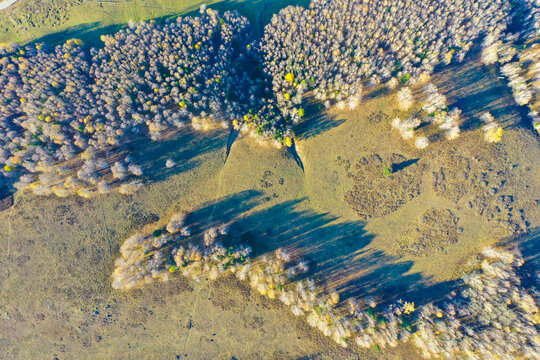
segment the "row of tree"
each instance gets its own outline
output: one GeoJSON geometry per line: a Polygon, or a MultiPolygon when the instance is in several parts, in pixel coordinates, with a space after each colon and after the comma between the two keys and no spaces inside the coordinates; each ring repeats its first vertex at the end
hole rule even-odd
{"type": "MultiPolygon", "coordinates": [[[[498,40],[512,19],[512,6],[508,0],[411,1],[313,0],[308,8],[288,7],[272,18],[260,40],[252,40],[249,21],[235,12],[221,14],[201,6],[201,16],[179,18],[174,21],[131,23],[117,34],[102,36],[104,47],[85,49],[81,40],[73,39],[53,49],[47,49],[42,43],[31,46],[0,45],[0,177],[16,179],[26,174],[40,174],[53,171],[54,165],[82,157],[104,166],[94,170],[97,175],[108,174],[113,161],[104,162],[97,157],[110,149],[119,148],[137,133],[158,140],[167,132],[190,125],[197,129],[206,129],[215,126],[232,127],[287,146],[292,146],[291,126],[305,116],[303,105],[305,94],[311,94],[327,106],[355,108],[360,103],[363,86],[373,87],[382,82],[393,88],[402,83],[408,86],[429,77],[437,65],[463,59],[475,39],[487,33],[484,59],[502,57],[498,40]]],[[[523,84],[510,55],[503,72],[511,79],[518,103],[525,103],[533,92],[523,84]]],[[[537,25],[537,7],[533,1],[523,1],[517,9],[527,8],[527,21],[537,25]]],[[[405,87],[398,93],[399,105],[407,109],[414,101],[405,87]]],[[[454,123],[442,120],[450,138],[460,133],[454,123]]],[[[537,56],[530,75],[533,83],[538,75],[537,56]]],[[[428,145],[422,137],[416,145],[421,148],[428,145]]],[[[23,186],[36,180],[26,176],[23,186]]],[[[39,193],[51,193],[50,188],[40,189],[39,193]]],[[[88,171],[83,171],[79,179],[84,181],[88,171]]],[[[538,114],[533,111],[530,116],[537,120],[538,114]]],[[[81,163],[72,161],[72,167],[81,163]]]]}

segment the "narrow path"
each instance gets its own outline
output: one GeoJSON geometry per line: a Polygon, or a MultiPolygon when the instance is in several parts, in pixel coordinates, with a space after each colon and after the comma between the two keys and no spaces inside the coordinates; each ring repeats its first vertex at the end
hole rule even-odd
{"type": "MultiPolygon", "coordinates": [[[[215,203],[209,216],[207,220],[208,227],[210,226],[215,210],[217,206],[217,200],[221,197],[222,191],[223,179],[226,162],[232,145],[238,134],[237,130],[231,129],[227,143],[226,147],[225,158],[221,169],[219,175],[216,194],[214,198],[215,199],[215,203]]],[[[207,285],[209,281],[205,280],[204,282],[198,284],[196,291],[191,313],[187,324],[188,328],[188,335],[187,335],[183,353],[184,353],[184,356],[188,356],[187,352],[190,338],[193,326],[193,320],[196,314],[196,307],[198,303],[200,291],[201,291],[203,287],[207,285]]]]}
{"type": "MultiPolygon", "coordinates": [[[[17,197],[18,193],[17,191],[13,196],[13,204],[11,207],[10,212],[8,216],[8,224],[7,245],[7,251],[6,258],[9,261],[11,245],[11,240],[13,232],[12,225],[11,221],[13,217],[13,212],[17,203],[18,195],[17,197]]],[[[8,278],[10,274],[10,267],[6,265],[6,278],[8,278]]]]}
{"type": "Polygon", "coordinates": [[[193,317],[195,316],[197,303],[198,305],[199,294],[203,287],[207,285],[208,281],[203,282],[205,283],[199,283],[199,285],[196,291],[192,309],[188,322],[188,333],[187,335],[183,353],[184,353],[184,356],[188,357],[187,348],[188,350],[188,345],[193,326],[193,317]]]}
{"type": "Polygon", "coordinates": [[[225,158],[219,174],[217,189],[216,195],[214,197],[215,203],[209,216],[207,221],[207,225],[210,226],[217,204],[218,199],[222,196],[223,178],[226,164],[232,145],[238,134],[234,135],[234,129],[231,129],[226,147],[225,158]]]}
{"type": "Polygon", "coordinates": [[[98,236],[107,241],[109,257],[113,258],[114,256],[112,249],[111,236],[108,236],[108,234],[105,216],[104,217],[105,212],[105,209],[102,203],[99,207],[99,212],[103,217],[102,216],[101,226],[98,228],[99,234],[98,236]]]}

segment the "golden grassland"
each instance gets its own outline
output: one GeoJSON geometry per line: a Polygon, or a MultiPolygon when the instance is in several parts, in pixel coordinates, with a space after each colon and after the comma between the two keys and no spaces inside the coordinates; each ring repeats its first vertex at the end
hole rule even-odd
{"type": "MultiPolygon", "coordinates": [[[[407,345],[381,351],[342,349],[288,313],[277,300],[266,300],[232,278],[214,282],[203,279],[200,283],[180,278],[128,292],[113,291],[110,278],[120,245],[127,236],[155,222],[165,223],[173,213],[182,210],[192,213],[191,223],[206,225],[234,220],[243,232],[238,235],[260,255],[283,245],[314,263],[313,277],[341,293],[341,298],[370,295],[384,301],[401,298],[419,303],[443,297],[469,256],[509,235],[505,229],[467,206],[479,188],[442,192],[433,187],[433,176],[442,166],[448,175],[461,170],[461,159],[471,160],[477,173],[504,172],[506,180],[499,193],[513,196],[515,209],[524,209],[530,229],[540,227],[540,211],[534,205],[540,190],[540,149],[537,135],[521,125],[521,116],[508,91],[493,68],[483,67],[477,59],[439,72],[434,80],[450,102],[461,108],[468,126],[457,140],[435,140],[426,150],[417,150],[391,129],[391,118],[406,115],[395,108],[395,95],[381,90],[368,94],[357,111],[350,112],[329,111],[323,114],[316,111],[295,128],[296,146],[303,170],[290,150],[262,146],[250,137],[237,137],[225,159],[229,132],[220,130],[174,134],[163,140],[135,147],[134,158],[148,169],[146,185],[134,195],[102,195],[91,199],[36,197],[28,193],[16,193],[14,206],[0,213],[0,240],[4,255],[0,257],[0,349],[3,358],[137,358],[240,359],[358,359],[416,359],[419,355],[407,345]],[[349,175],[359,161],[370,156],[398,154],[422,164],[420,193],[388,214],[362,221],[344,199],[355,183],[365,181],[349,175]],[[416,227],[428,209],[448,209],[459,219],[460,233],[456,242],[439,246],[423,256],[401,251],[400,243],[409,230],[416,227]],[[482,111],[490,111],[505,128],[501,143],[484,143],[482,130],[473,125],[482,111]],[[164,165],[168,157],[178,164],[168,170],[164,165]]],[[[377,201],[386,199],[378,188],[364,188],[365,193],[377,201]]],[[[110,14],[119,24],[133,15],[126,13],[126,18],[110,14]]],[[[50,32],[51,28],[40,28],[34,37],[50,32]]],[[[172,12],[164,8],[163,13],[148,13],[150,18],[172,12]]],[[[74,16],[66,27],[82,21],[74,16]]],[[[22,0],[11,11],[18,11],[26,1],[22,0]]],[[[94,21],[91,14],[84,21],[94,21]]]]}
{"type": "MultiPolygon", "coordinates": [[[[3,335],[0,345],[9,358],[35,357],[42,354],[70,358],[75,354],[100,358],[188,355],[192,359],[223,358],[294,359],[319,353],[322,358],[348,358],[350,350],[340,349],[285,313],[277,301],[264,300],[232,279],[220,284],[204,280],[200,283],[179,279],[126,293],[112,291],[110,277],[120,244],[128,235],[157,220],[165,221],[178,209],[195,213],[195,221],[203,224],[236,219],[246,231],[242,236],[259,254],[286,245],[316,264],[313,276],[327,280],[328,289],[338,289],[343,297],[372,295],[387,300],[394,298],[433,299],[444,294],[445,284],[457,277],[460,265],[480,248],[505,236],[504,230],[485,222],[464,206],[436,195],[430,188],[431,171],[426,171],[421,195],[386,216],[362,222],[342,199],[351,185],[336,157],[353,162],[364,154],[392,152],[425,159],[431,170],[441,164],[451,167],[444,156],[449,150],[473,154],[486,147],[480,130],[465,132],[454,144],[442,139],[423,153],[402,141],[386,122],[374,123],[372,113],[393,113],[391,95],[366,100],[360,109],[351,113],[336,113],[332,123],[321,132],[298,138],[298,150],[306,172],[301,170],[288,150],[262,147],[249,137],[236,139],[225,163],[225,155],[228,133],[221,131],[176,136],[142,149],[134,157],[150,161],[152,181],[133,196],[109,195],[91,199],[40,197],[17,193],[15,206],[0,214],[1,240],[5,255],[1,259],[0,325],[3,335]],[[398,254],[398,237],[428,208],[451,208],[463,222],[464,230],[457,242],[425,257],[398,254]],[[162,163],[171,156],[178,167],[164,170],[162,163]]],[[[510,163],[517,164],[510,191],[524,202],[540,192],[537,138],[526,130],[516,127],[506,129],[502,143],[488,146],[505,148],[510,163]]],[[[399,348],[381,353],[369,351],[365,355],[384,358],[416,358],[411,349],[399,348]]],[[[539,224],[539,214],[531,213],[528,218],[533,228],[539,224]]]]}

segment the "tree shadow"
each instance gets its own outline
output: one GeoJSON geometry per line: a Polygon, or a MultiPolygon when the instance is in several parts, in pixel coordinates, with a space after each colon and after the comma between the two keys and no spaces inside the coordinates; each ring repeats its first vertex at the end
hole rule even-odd
{"type": "Polygon", "coordinates": [[[296,137],[300,139],[307,139],[318,135],[340,125],[345,122],[345,119],[336,119],[336,116],[329,114],[323,110],[321,104],[313,99],[308,99],[304,105],[305,107],[305,118],[301,121],[293,126],[293,131],[296,137]]]}
{"type": "Polygon", "coordinates": [[[0,212],[9,209],[14,204],[14,200],[11,188],[11,189],[6,186],[2,186],[2,184],[0,184],[0,212]]]}
{"type": "Polygon", "coordinates": [[[375,88],[371,90],[367,90],[365,95],[364,96],[364,100],[369,100],[374,99],[380,96],[385,96],[390,94],[391,90],[386,86],[382,85],[383,86],[378,86],[375,88]]]}
{"type": "Polygon", "coordinates": [[[392,165],[392,172],[395,172],[400,171],[416,163],[421,159],[419,158],[414,158],[416,159],[411,159],[395,164],[392,165]]]}
{"type": "Polygon", "coordinates": [[[294,160],[303,172],[305,172],[304,166],[302,161],[297,151],[296,144],[294,140],[292,140],[292,146],[288,147],[288,151],[294,160]]]}
{"type": "MultiPolygon", "coordinates": [[[[77,38],[83,40],[88,51],[90,46],[98,49],[104,46],[104,44],[101,40],[101,36],[113,34],[127,26],[127,23],[123,23],[108,25],[103,22],[94,22],[81,24],[53,33],[34,39],[27,44],[31,45],[38,43],[44,43],[49,46],[53,46],[60,45],[72,38],[77,38]]],[[[188,15],[193,16],[197,15],[199,11],[199,6],[194,6],[175,12],[158,17],[144,19],[146,21],[153,20],[157,22],[163,22],[169,20],[173,20],[180,16],[184,16],[188,15]]],[[[139,21],[143,19],[134,19],[132,20],[139,21]]],[[[231,2],[231,0],[227,0],[224,2],[231,2]]]]}
{"type": "MultiPolygon", "coordinates": [[[[237,11],[242,15],[248,18],[252,24],[253,30],[251,34],[253,38],[259,38],[263,32],[264,26],[269,23],[272,16],[284,7],[291,5],[298,5],[306,7],[309,5],[309,0],[224,0],[207,6],[221,12],[220,13],[227,11],[237,11]]],[[[103,47],[103,42],[99,39],[103,35],[107,35],[115,33],[127,25],[123,23],[107,25],[103,22],[93,22],[91,23],[84,23],[53,33],[32,40],[27,44],[32,45],[36,43],[44,43],[50,46],[54,46],[59,45],[72,38],[77,38],[83,40],[87,46],[91,46],[97,48],[103,47]]],[[[157,22],[162,22],[170,20],[174,20],[180,16],[199,16],[199,6],[195,5],[178,11],[174,11],[166,15],[143,20],[148,21],[153,20],[157,22]]]]}
{"type": "Polygon", "coordinates": [[[84,43],[87,50],[91,47],[98,48],[103,47],[104,43],[100,40],[102,35],[111,34],[115,33],[125,26],[124,24],[117,24],[104,26],[102,22],[93,22],[78,25],[53,33],[40,37],[29,42],[29,45],[33,45],[37,43],[45,43],[46,45],[51,47],[63,44],[69,39],[76,38],[83,40],[84,43]]]}
{"type": "Polygon", "coordinates": [[[511,90],[495,65],[486,66],[481,61],[481,47],[478,41],[471,49],[464,62],[447,66],[440,69],[433,78],[433,82],[450,100],[452,104],[462,110],[462,116],[464,121],[460,127],[464,130],[474,130],[480,128],[484,123],[478,119],[482,113],[488,111],[493,115],[497,122],[507,128],[518,127],[533,129],[527,117],[528,111],[526,107],[517,105],[513,97],[511,90]]]}
{"type": "Polygon", "coordinates": [[[313,279],[328,292],[334,290],[339,291],[341,299],[373,297],[380,303],[388,303],[401,298],[421,304],[442,299],[455,285],[454,281],[434,284],[426,277],[419,273],[409,273],[413,265],[413,261],[402,261],[400,257],[387,254],[370,246],[374,236],[364,229],[365,223],[361,221],[344,221],[338,217],[325,213],[319,213],[306,206],[307,198],[286,201],[264,209],[257,210],[258,206],[264,203],[263,193],[254,191],[247,191],[207,204],[192,214],[192,219],[188,222],[194,224],[196,235],[200,235],[207,227],[231,222],[229,239],[227,245],[238,244],[249,244],[253,250],[253,257],[269,254],[279,248],[285,248],[291,252],[293,259],[303,258],[309,262],[310,270],[305,276],[313,279]]]}
{"type": "Polygon", "coordinates": [[[227,160],[231,150],[233,144],[239,135],[240,132],[237,130],[231,127],[227,142],[225,157],[224,162],[227,160]]]}
{"type": "Polygon", "coordinates": [[[134,158],[136,163],[140,165],[143,169],[144,174],[153,181],[162,181],[169,177],[195,168],[203,162],[204,155],[217,149],[222,149],[224,157],[227,140],[227,132],[222,130],[202,132],[188,128],[176,131],[163,139],[155,141],[145,138],[132,142],[126,147],[128,151],[134,158]],[[168,159],[173,160],[175,164],[169,168],[165,167],[168,159]]]}
{"type": "Polygon", "coordinates": [[[252,210],[262,202],[263,192],[255,190],[247,190],[204,203],[194,211],[188,214],[186,222],[190,227],[192,236],[201,236],[207,229],[211,227],[229,223],[237,219],[252,210]]]}
{"type": "Polygon", "coordinates": [[[534,289],[538,291],[540,287],[539,281],[540,267],[540,226],[532,229],[527,233],[512,241],[512,242],[516,243],[522,254],[524,261],[523,265],[516,269],[524,287],[528,289],[534,289]]]}

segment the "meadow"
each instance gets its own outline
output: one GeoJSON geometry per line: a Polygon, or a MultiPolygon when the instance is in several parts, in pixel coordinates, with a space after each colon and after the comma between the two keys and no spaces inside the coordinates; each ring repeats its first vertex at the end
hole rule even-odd
{"type": "Polygon", "coordinates": [[[138,21],[143,20],[172,18],[197,13],[200,5],[207,4],[220,11],[237,10],[250,19],[260,33],[272,15],[288,5],[299,5],[306,6],[310,2],[306,0],[280,0],[276,1],[260,0],[217,0],[210,1],[188,0],[151,0],[119,1],[43,0],[34,1],[20,0],[1,13],[0,20],[0,43],[8,41],[23,43],[35,41],[42,41],[52,45],[57,45],[71,38],[79,38],[89,45],[99,45],[100,35],[113,33],[122,27],[130,20],[138,21]]]}
{"type": "MultiPolygon", "coordinates": [[[[506,234],[504,229],[493,226],[465,206],[465,200],[457,202],[437,196],[431,187],[431,171],[425,171],[421,195],[394,212],[371,221],[360,221],[343,200],[344,195],[353,186],[338,158],[354,162],[365,154],[401,153],[411,158],[418,155],[416,150],[397,145],[386,123],[376,120],[385,113],[384,98],[368,101],[365,107],[352,113],[338,113],[311,120],[319,124],[317,133],[305,133],[298,143],[304,172],[288,151],[261,147],[248,137],[234,141],[226,162],[225,156],[228,133],[221,131],[168,139],[135,156],[148,156],[151,163],[173,158],[182,165],[166,174],[155,173],[158,178],[132,196],[110,195],[87,199],[36,198],[30,194],[16,194],[14,207],[1,212],[2,242],[7,255],[2,258],[2,348],[7,357],[15,359],[43,355],[68,359],[77,354],[83,357],[117,358],[154,355],[158,358],[187,354],[187,358],[259,358],[263,359],[334,358],[356,358],[357,354],[338,347],[286,311],[278,301],[265,299],[234,279],[219,282],[177,279],[125,293],[112,290],[110,276],[119,247],[127,236],[156,221],[166,221],[175,211],[183,210],[195,213],[194,220],[206,224],[239,219],[240,237],[261,254],[284,245],[315,263],[314,276],[327,282],[328,288],[340,291],[342,298],[370,295],[385,301],[402,297],[420,304],[440,298],[450,290],[468,258],[485,246],[495,243],[506,234]],[[415,227],[424,212],[430,208],[451,209],[459,218],[463,230],[455,244],[437,244],[435,250],[421,256],[400,252],[400,243],[411,227],[415,227]],[[336,138],[346,134],[354,140],[328,151],[336,138]]],[[[522,153],[523,146],[534,149],[537,139],[517,126],[509,130],[502,146],[508,151],[506,161],[515,166],[515,180],[506,188],[527,210],[532,229],[539,227],[540,215],[532,205],[531,195],[539,192],[537,153],[522,153]]],[[[361,352],[365,357],[407,359],[420,357],[411,346],[400,346],[380,353],[368,349],[361,352]]],[[[454,151],[442,145],[432,155],[420,157],[432,169],[453,164],[444,160],[454,151]]],[[[480,132],[463,135],[460,151],[478,151],[480,132]]]]}
{"type": "MultiPolygon", "coordinates": [[[[458,286],[458,280],[470,259],[486,247],[500,244],[521,246],[527,270],[537,269],[537,247],[540,225],[540,154],[539,137],[524,119],[524,109],[515,104],[512,93],[494,67],[483,65],[477,48],[463,62],[436,71],[433,81],[451,104],[460,107],[464,124],[460,138],[450,141],[437,136],[427,149],[419,149],[401,138],[390,123],[394,117],[408,118],[419,110],[417,105],[400,110],[394,93],[382,84],[365,91],[361,105],[354,110],[324,109],[315,102],[306,105],[304,119],[292,127],[296,146],[277,149],[251,136],[222,129],[173,131],[155,142],[136,138],[130,145],[130,154],[145,170],[143,187],[137,193],[98,195],[92,198],[36,196],[24,190],[13,194],[13,205],[0,212],[0,243],[5,254],[0,259],[0,349],[6,359],[37,358],[330,359],[420,359],[421,353],[409,343],[391,347],[365,349],[352,345],[344,349],[290,313],[280,301],[266,298],[232,276],[214,281],[204,276],[197,280],[180,277],[127,291],[112,289],[111,278],[122,242],[134,233],[165,225],[174,213],[186,212],[194,232],[223,223],[231,223],[231,233],[238,243],[249,244],[258,257],[282,248],[309,261],[311,277],[329,294],[337,291],[341,304],[356,297],[371,298],[383,305],[402,299],[421,306],[445,297],[458,286]],[[494,115],[505,131],[500,142],[486,143],[479,116],[487,110],[494,115]],[[172,167],[163,166],[169,158],[175,161],[172,167]]],[[[121,2],[31,1],[20,0],[0,18],[0,41],[61,43],[76,36],[91,45],[100,45],[100,35],[116,31],[130,19],[157,19],[197,12],[200,2],[159,0],[121,2]]],[[[218,1],[210,7],[220,10],[236,9],[251,20],[257,34],[281,7],[305,1],[218,1]]]]}

